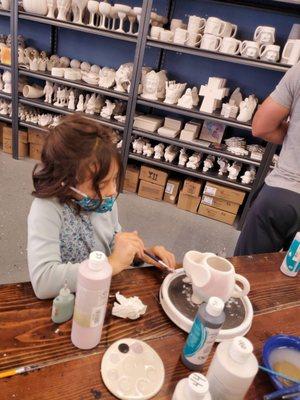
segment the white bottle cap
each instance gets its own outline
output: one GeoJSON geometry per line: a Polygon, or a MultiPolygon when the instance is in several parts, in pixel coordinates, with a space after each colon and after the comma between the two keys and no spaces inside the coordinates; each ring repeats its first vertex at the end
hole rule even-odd
{"type": "Polygon", "coordinates": [[[238,363],[242,364],[246,362],[246,361],[252,353],[253,351],[253,346],[251,342],[247,339],[243,337],[237,337],[232,340],[232,342],[229,347],[229,355],[232,359],[238,363]]]}
{"type": "Polygon", "coordinates": [[[70,294],[70,290],[67,286],[67,282],[65,282],[64,287],[61,288],[59,294],[60,296],[65,297],[69,296],[70,294]]]}
{"type": "Polygon", "coordinates": [[[206,308],[206,312],[212,316],[218,317],[217,316],[221,315],[222,312],[224,308],[224,301],[217,297],[210,297],[207,304],[206,308]]]}
{"type": "Polygon", "coordinates": [[[91,252],[89,258],[89,265],[90,269],[97,271],[101,270],[102,264],[102,263],[106,261],[106,256],[103,252],[97,251],[93,251],[95,252],[91,252]]]}
{"type": "Polygon", "coordinates": [[[209,392],[209,383],[205,376],[199,373],[194,373],[190,374],[188,378],[188,389],[189,399],[192,400],[204,399],[204,398],[209,392]]]}

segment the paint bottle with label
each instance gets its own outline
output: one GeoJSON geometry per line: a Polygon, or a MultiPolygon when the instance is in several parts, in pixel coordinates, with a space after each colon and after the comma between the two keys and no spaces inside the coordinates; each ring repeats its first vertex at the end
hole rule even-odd
{"type": "Polygon", "coordinates": [[[208,357],[214,343],[225,320],[224,303],[219,297],[210,297],[207,304],[204,303],[200,306],[195,318],[193,325],[183,349],[181,359],[185,366],[191,370],[201,370],[208,357]]]}
{"type": "Polygon", "coordinates": [[[105,254],[96,250],[90,254],[89,259],[84,261],[79,268],[77,278],[77,288],[71,335],[72,344],[81,349],[90,349],[98,345],[100,341],[106,310],[112,274],[112,269],[105,254]]]}
{"type": "Polygon", "coordinates": [[[209,385],[208,381],[205,376],[199,373],[195,372],[190,374],[188,378],[184,378],[178,382],[171,400],[211,400],[211,396],[209,392],[209,385]]]}
{"type": "Polygon", "coordinates": [[[60,290],[59,295],[53,300],[52,311],[51,317],[53,322],[59,324],[67,321],[72,318],[74,307],[75,298],[74,294],[71,293],[69,288],[67,287],[67,283],[65,283],[64,287],[60,290]]]}
{"type": "Polygon", "coordinates": [[[300,232],[298,232],[295,237],[290,247],[282,264],[280,268],[281,272],[288,276],[295,277],[298,273],[300,269],[300,232]]]}
{"type": "Polygon", "coordinates": [[[214,400],[243,400],[258,371],[258,362],[253,352],[253,345],[249,340],[243,337],[237,337],[232,340],[226,340],[218,345],[208,371],[207,378],[209,382],[210,392],[214,400]]]}

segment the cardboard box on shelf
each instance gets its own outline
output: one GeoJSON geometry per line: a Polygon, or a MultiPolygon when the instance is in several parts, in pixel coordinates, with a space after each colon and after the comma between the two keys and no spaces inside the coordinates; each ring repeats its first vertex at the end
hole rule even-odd
{"type": "Polygon", "coordinates": [[[231,225],[235,222],[236,214],[234,214],[208,206],[204,204],[200,204],[198,211],[198,214],[208,217],[212,219],[220,221],[228,224],[231,225]]]}
{"type": "Polygon", "coordinates": [[[45,141],[45,133],[35,129],[30,128],[29,130],[28,128],[28,142],[31,143],[36,144],[43,145],[45,141]]]}
{"type": "Polygon", "coordinates": [[[137,191],[139,179],[140,170],[139,168],[132,165],[128,165],[126,171],[125,175],[124,184],[123,188],[125,191],[132,192],[136,193],[137,191]]]}
{"type": "Polygon", "coordinates": [[[43,147],[43,144],[29,143],[29,157],[32,159],[40,161],[41,160],[41,156],[43,147]]]}
{"type": "Polygon", "coordinates": [[[143,165],[141,168],[140,173],[140,178],[141,180],[156,184],[164,187],[166,184],[168,177],[168,173],[158,169],[149,167],[143,165]]]}
{"type": "MultiPolygon", "coordinates": [[[[18,156],[21,158],[28,156],[28,138],[27,131],[23,131],[19,130],[19,139],[18,152],[18,156]]],[[[5,153],[12,154],[12,128],[8,126],[4,126],[3,129],[3,150],[5,153]]]]}
{"type": "Polygon", "coordinates": [[[193,213],[197,213],[197,210],[200,203],[201,197],[197,197],[188,195],[184,193],[181,191],[179,195],[177,206],[179,208],[183,210],[189,211],[193,213]]]}
{"type": "Polygon", "coordinates": [[[153,200],[160,201],[162,200],[164,192],[164,187],[153,183],[141,180],[140,181],[138,193],[139,196],[153,200]]]}
{"type": "Polygon", "coordinates": [[[201,204],[203,204],[219,209],[229,212],[236,215],[240,206],[239,204],[225,200],[220,198],[203,195],[202,197],[201,204]]]}
{"type": "Polygon", "coordinates": [[[245,192],[234,189],[220,185],[214,183],[208,182],[207,182],[205,187],[203,193],[209,196],[215,197],[230,201],[236,203],[240,205],[243,203],[245,196],[245,192]]]}
{"type": "Polygon", "coordinates": [[[199,197],[201,191],[202,185],[202,181],[189,178],[186,178],[184,182],[182,192],[184,194],[196,197],[199,197]]]}
{"type": "Polygon", "coordinates": [[[175,179],[169,179],[167,182],[166,188],[165,189],[163,201],[173,204],[175,204],[177,200],[178,195],[181,184],[181,180],[175,179]]]}

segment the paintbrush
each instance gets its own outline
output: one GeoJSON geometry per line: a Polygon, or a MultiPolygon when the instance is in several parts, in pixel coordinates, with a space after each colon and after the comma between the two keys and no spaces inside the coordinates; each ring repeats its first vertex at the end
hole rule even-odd
{"type": "Polygon", "coordinates": [[[164,270],[167,270],[169,272],[173,272],[175,271],[171,268],[169,266],[156,256],[150,253],[146,250],[144,250],[145,255],[146,255],[161,266],[164,270]]]}

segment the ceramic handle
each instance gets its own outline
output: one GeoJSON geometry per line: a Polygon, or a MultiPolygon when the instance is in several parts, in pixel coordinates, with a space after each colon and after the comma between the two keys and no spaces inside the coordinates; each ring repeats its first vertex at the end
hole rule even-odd
{"type": "Polygon", "coordinates": [[[248,280],[246,278],[239,274],[235,274],[235,280],[236,282],[240,282],[242,284],[243,288],[241,289],[239,285],[239,289],[234,288],[232,295],[232,297],[240,298],[245,296],[249,293],[250,289],[250,284],[248,280]]]}
{"type": "Polygon", "coordinates": [[[262,45],[260,48],[259,55],[261,58],[263,54],[266,49],[267,45],[262,45]]]}
{"type": "Polygon", "coordinates": [[[291,51],[293,47],[294,43],[292,42],[287,42],[287,43],[284,48],[283,50],[282,57],[283,58],[289,58],[290,54],[291,51]],[[290,48],[291,46],[291,49],[290,48]]]}
{"type": "Polygon", "coordinates": [[[258,37],[261,32],[262,27],[260,26],[258,26],[255,31],[254,36],[254,40],[257,40],[258,37]]]}
{"type": "Polygon", "coordinates": [[[222,38],[221,37],[217,37],[217,39],[218,43],[216,48],[215,49],[217,52],[219,50],[222,43],[222,38]]]}
{"type": "Polygon", "coordinates": [[[201,43],[202,37],[202,36],[203,35],[199,34],[200,37],[199,42],[198,40],[195,44],[195,46],[197,46],[201,43]]]}
{"type": "Polygon", "coordinates": [[[219,35],[222,36],[223,36],[224,33],[226,28],[226,22],[222,21],[220,28],[220,30],[219,35]]]}
{"type": "Polygon", "coordinates": [[[245,41],[241,43],[240,46],[240,52],[243,56],[244,52],[245,48],[246,50],[247,44],[245,41]]]}
{"type": "Polygon", "coordinates": [[[237,43],[237,48],[234,53],[234,55],[238,55],[240,52],[240,47],[242,42],[240,41],[235,42],[237,43]]]}
{"type": "Polygon", "coordinates": [[[200,29],[203,29],[205,27],[206,23],[206,19],[205,18],[201,18],[201,22],[203,23],[200,27],[200,29]]]}
{"type": "Polygon", "coordinates": [[[231,37],[235,37],[235,36],[237,32],[237,28],[238,28],[236,24],[232,24],[233,30],[232,35],[231,33],[231,37]]]}

